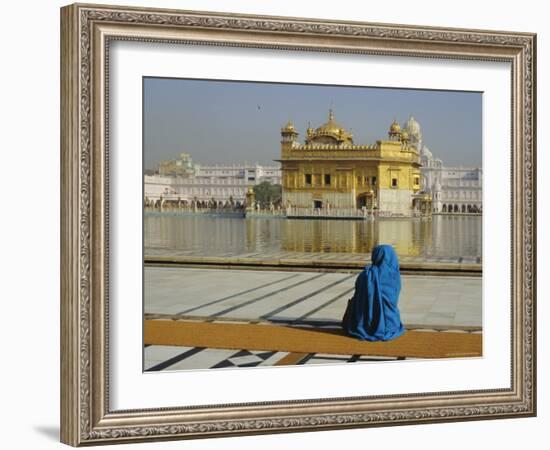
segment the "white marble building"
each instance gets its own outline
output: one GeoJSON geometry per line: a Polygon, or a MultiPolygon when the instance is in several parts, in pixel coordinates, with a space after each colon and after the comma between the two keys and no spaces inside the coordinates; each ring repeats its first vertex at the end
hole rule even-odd
{"type": "Polygon", "coordinates": [[[231,198],[235,202],[244,202],[248,187],[267,181],[273,184],[281,184],[281,173],[279,165],[265,166],[257,164],[227,165],[201,165],[193,163],[192,175],[144,175],[144,194],[146,203],[156,202],[162,196],[163,200],[179,200],[187,202],[198,201],[209,201],[214,199],[218,202],[227,203],[231,198]]]}
{"type": "Polygon", "coordinates": [[[412,144],[417,146],[421,156],[422,192],[432,195],[432,209],[434,213],[480,213],[482,209],[482,169],[478,167],[449,167],[444,165],[441,159],[435,157],[427,146],[423,144],[421,128],[412,115],[402,128],[408,131],[412,144]]]}
{"type": "Polygon", "coordinates": [[[424,146],[421,152],[423,183],[423,190],[431,194],[433,212],[438,213],[480,213],[482,210],[482,185],[483,181],[481,168],[471,167],[449,167],[443,166],[442,162],[439,158],[434,158],[430,150],[424,146]]]}

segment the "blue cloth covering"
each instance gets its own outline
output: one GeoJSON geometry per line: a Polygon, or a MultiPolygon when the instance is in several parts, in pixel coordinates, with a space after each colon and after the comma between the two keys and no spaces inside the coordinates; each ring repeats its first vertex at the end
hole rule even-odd
{"type": "Polygon", "coordinates": [[[386,341],[394,339],[403,334],[405,330],[401,321],[399,309],[397,304],[401,288],[401,283],[398,258],[391,245],[379,245],[372,249],[372,264],[366,266],[356,279],[354,296],[349,300],[342,322],[342,326],[346,333],[361,340],[376,341],[386,341]]]}

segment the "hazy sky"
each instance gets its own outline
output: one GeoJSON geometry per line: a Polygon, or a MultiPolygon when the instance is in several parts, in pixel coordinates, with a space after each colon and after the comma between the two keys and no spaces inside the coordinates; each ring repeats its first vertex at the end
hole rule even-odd
{"type": "Polygon", "coordinates": [[[180,152],[189,152],[195,162],[206,164],[256,162],[269,165],[280,156],[280,128],[291,119],[299,133],[298,139],[303,142],[308,121],[314,129],[327,121],[329,108],[332,107],[336,121],[353,133],[355,144],[371,144],[380,139],[387,139],[387,131],[394,118],[402,125],[412,113],[421,126],[424,144],[447,165],[481,166],[482,154],[481,128],[482,110],[482,93],[476,92],[431,91],[426,90],[333,86],[154,78],[144,78],[144,148],[145,168],[156,168],[161,159],[175,159],[180,152]]]}

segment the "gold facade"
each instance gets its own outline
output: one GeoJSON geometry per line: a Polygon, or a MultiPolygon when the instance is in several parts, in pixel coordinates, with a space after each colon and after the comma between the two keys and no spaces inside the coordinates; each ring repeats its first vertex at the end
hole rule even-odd
{"type": "Polygon", "coordinates": [[[372,145],[355,145],[351,134],[334,121],[334,116],[330,110],[328,122],[316,129],[307,128],[305,144],[297,141],[298,134],[291,122],[282,128],[281,155],[283,198],[284,205],[305,208],[317,207],[324,208],[374,208],[385,211],[405,213],[413,208],[413,197],[420,189],[420,160],[419,153],[415,146],[410,144],[406,130],[402,131],[395,121],[390,127],[388,140],[380,140],[372,145]]]}

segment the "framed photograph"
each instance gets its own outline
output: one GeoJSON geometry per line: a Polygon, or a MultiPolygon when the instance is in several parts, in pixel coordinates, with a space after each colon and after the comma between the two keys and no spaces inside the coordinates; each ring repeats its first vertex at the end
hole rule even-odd
{"type": "Polygon", "coordinates": [[[535,265],[536,36],[531,33],[440,28],[204,12],[75,4],[61,8],[61,441],[72,446],[533,416],[536,412],[535,265]]]}

